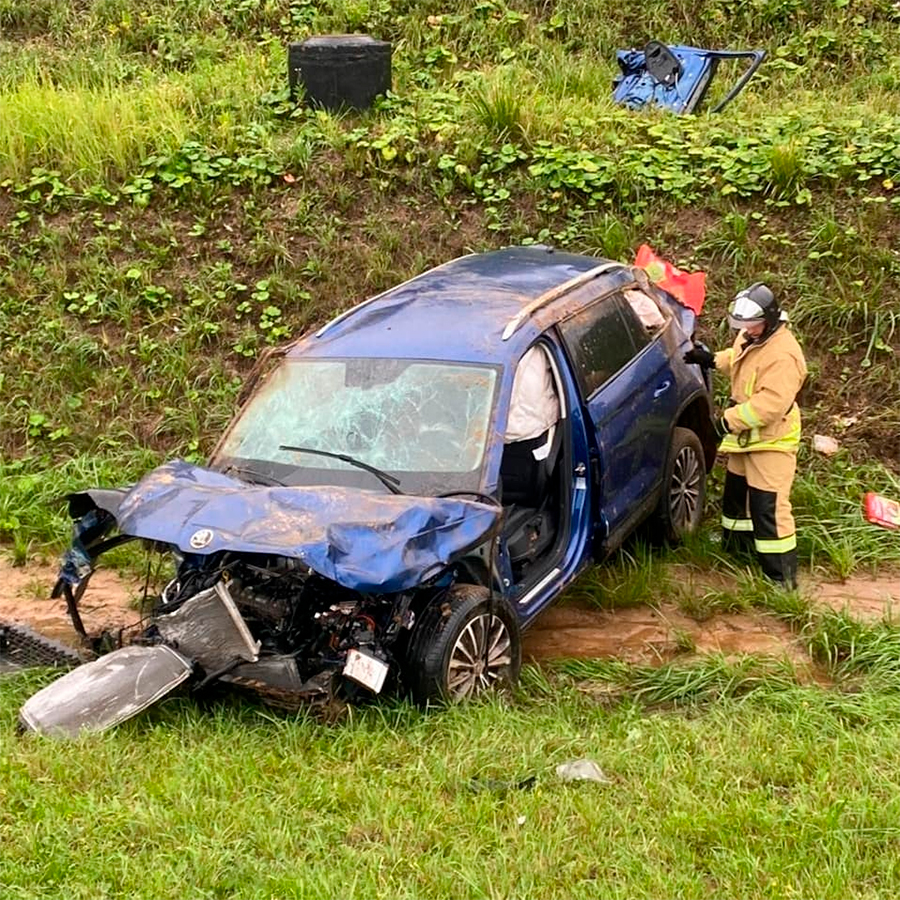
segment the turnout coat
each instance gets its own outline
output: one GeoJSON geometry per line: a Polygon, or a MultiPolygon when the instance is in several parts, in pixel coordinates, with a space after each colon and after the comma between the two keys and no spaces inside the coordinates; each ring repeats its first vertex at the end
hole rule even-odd
{"type": "Polygon", "coordinates": [[[796,453],[801,433],[800,412],[796,398],[806,378],[807,368],[802,351],[796,339],[786,325],[782,324],[762,341],[751,341],[744,331],[739,332],[732,347],[715,354],[716,368],[731,378],[731,404],[724,414],[731,433],[726,435],[719,449],[724,453],[743,453],[766,450],[796,453]]]}

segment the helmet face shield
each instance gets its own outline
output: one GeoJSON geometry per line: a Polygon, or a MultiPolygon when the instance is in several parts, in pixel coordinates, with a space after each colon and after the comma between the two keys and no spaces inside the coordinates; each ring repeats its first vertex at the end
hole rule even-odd
{"type": "Polygon", "coordinates": [[[751,298],[747,292],[742,292],[735,297],[728,314],[729,326],[733,329],[738,330],[762,324],[766,321],[765,312],[761,305],[751,298]]]}

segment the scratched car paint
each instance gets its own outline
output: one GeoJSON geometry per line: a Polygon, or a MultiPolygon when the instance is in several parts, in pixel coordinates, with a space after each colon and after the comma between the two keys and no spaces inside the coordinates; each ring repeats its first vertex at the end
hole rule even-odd
{"type": "Polygon", "coordinates": [[[179,685],[221,682],[252,690],[271,703],[287,707],[401,691],[423,704],[459,700],[516,680],[521,662],[521,632],[592,560],[601,560],[648,518],[672,540],[696,528],[702,514],[706,472],[715,455],[708,384],[700,371],[681,360],[693,332],[695,315],[629,265],[532,246],[472,255],[446,263],[361,304],[261,361],[248,380],[242,405],[205,467],[173,460],[127,488],[85,490],[68,498],[75,536],[55,589],[88,644],[77,608],[99,555],[122,541],[139,540],[173,559],[175,575],[155,599],[148,624],[124,646],[64,675],[25,703],[20,719],[26,729],[61,735],[106,728],[141,711],[179,685]]]}

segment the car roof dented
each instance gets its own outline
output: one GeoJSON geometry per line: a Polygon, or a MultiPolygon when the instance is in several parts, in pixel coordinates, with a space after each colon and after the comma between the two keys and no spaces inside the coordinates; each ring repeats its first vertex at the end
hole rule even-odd
{"type": "Polygon", "coordinates": [[[531,329],[522,328],[532,313],[566,294],[568,290],[606,273],[629,268],[605,259],[556,251],[545,246],[537,245],[469,255],[450,261],[370,299],[335,318],[310,337],[304,338],[287,351],[288,357],[331,357],[380,356],[488,362],[500,361],[518,352],[520,342],[530,343],[534,336],[531,329]],[[522,340],[507,341],[518,330],[522,340]]]}

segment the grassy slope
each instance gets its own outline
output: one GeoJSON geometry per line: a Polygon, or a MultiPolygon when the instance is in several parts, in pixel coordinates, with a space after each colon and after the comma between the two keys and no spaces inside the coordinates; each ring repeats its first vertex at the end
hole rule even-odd
{"type": "MultiPolygon", "coordinates": [[[[156,460],[175,454],[201,459],[228,417],[242,376],[258,352],[372,293],[459,253],[533,239],[625,259],[645,239],[678,261],[708,270],[711,297],[704,336],[716,343],[728,338],[719,317],[736,286],[765,276],[784,294],[813,364],[810,425],[840,436],[850,451],[816,476],[841,484],[845,517],[855,510],[861,488],[897,490],[896,479],[877,467],[857,468],[874,455],[897,471],[900,374],[893,349],[898,309],[894,178],[900,179],[896,8],[890,3],[706,0],[700,16],[679,3],[465,4],[458,9],[388,0],[321,5],[283,0],[131,4],[48,0],[25,5],[5,0],[0,7],[5,62],[0,85],[0,285],[0,533],[23,559],[32,547],[59,544],[64,525],[47,499],[75,486],[134,477],[156,460]],[[724,114],[686,119],[618,110],[608,98],[615,50],[651,35],[714,46],[765,45],[772,57],[748,90],[724,114]],[[285,41],[314,33],[365,30],[393,41],[395,96],[373,113],[342,118],[290,105],[284,93],[285,41]]],[[[834,546],[826,533],[803,551],[844,571],[894,545],[834,546]]],[[[836,504],[804,489],[797,505],[805,521],[831,521],[836,504]]]]}
{"type": "MultiPolygon", "coordinates": [[[[129,0],[0,0],[0,253],[0,534],[19,556],[65,538],[54,498],[64,490],[130,478],[172,453],[201,458],[228,416],[241,378],[260,350],[375,291],[458,253],[533,239],[626,259],[641,240],[711,275],[707,339],[726,339],[718,320],[734,287],[764,275],[785,292],[815,371],[808,421],[845,441],[847,449],[830,461],[803,452],[796,496],[804,560],[842,572],[900,557],[896,536],[860,524],[859,494],[869,487],[898,492],[897,323],[894,181],[900,184],[897,10],[888,0],[702,0],[698,2],[423,3],[212,0],[135,5],[129,0]],[[685,120],[617,111],[607,99],[615,50],[653,36],[713,46],[766,46],[773,56],[745,94],[723,115],[685,120]],[[314,33],[365,30],[395,42],[395,98],[370,115],[338,117],[295,109],[283,97],[284,41],[314,33]]],[[[234,703],[212,713],[177,700],[105,737],[63,746],[13,737],[14,713],[40,676],[5,679],[0,697],[0,894],[4,897],[447,897],[895,896],[897,880],[897,632],[808,617],[803,606],[748,582],[739,597],[706,597],[715,608],[772,607],[804,629],[838,688],[798,687],[788,673],[718,662],[655,673],[608,664],[568,667],[568,675],[527,671],[520,700],[425,716],[399,705],[360,711],[335,728],[234,703]],[[594,756],[614,780],[609,787],[559,785],[550,774],[557,762],[594,756]],[[538,773],[535,792],[470,792],[470,778],[513,780],[538,773]],[[686,714],[649,714],[634,699],[683,703],[686,714]]],[[[660,578],[654,556],[584,580],[580,590],[611,603],[631,603],[660,578]]],[[[721,565],[704,537],[678,557],[700,565],[721,565]]]]}

